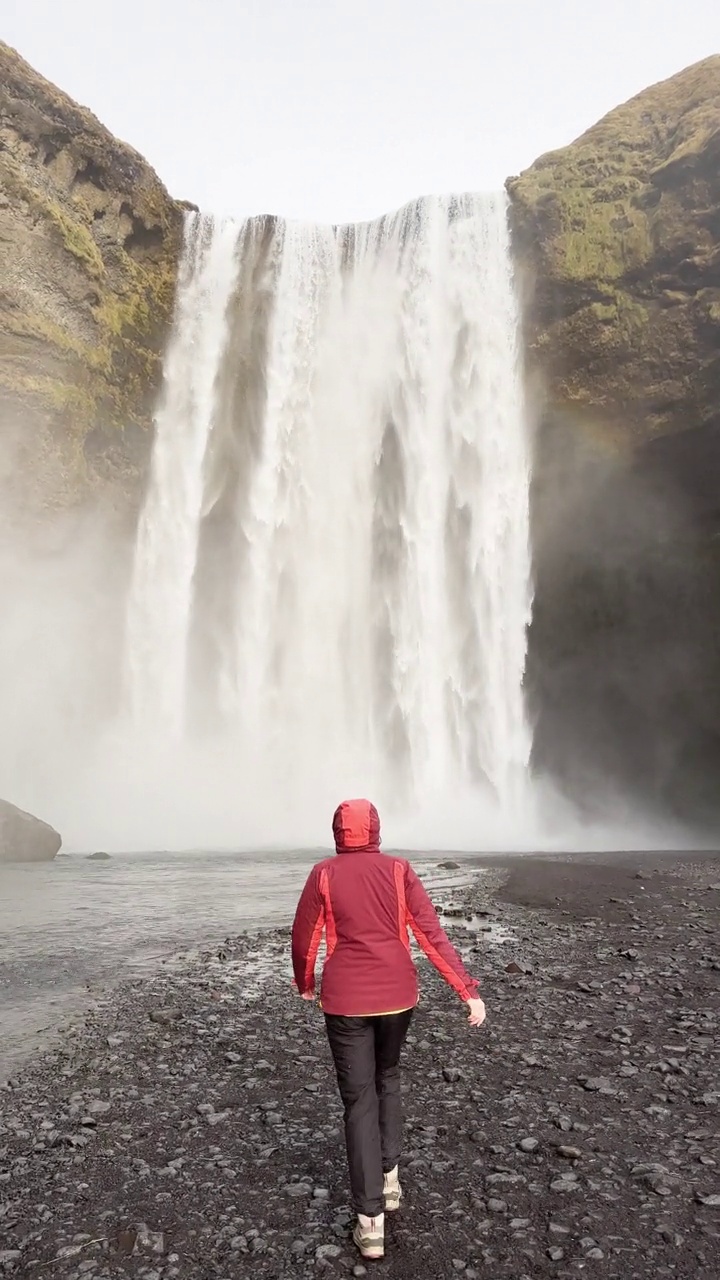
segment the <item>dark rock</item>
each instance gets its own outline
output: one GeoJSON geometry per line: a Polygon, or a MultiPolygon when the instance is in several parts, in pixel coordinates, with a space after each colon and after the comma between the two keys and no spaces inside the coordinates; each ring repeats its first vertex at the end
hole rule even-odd
{"type": "Polygon", "coordinates": [[[154,1023],[166,1026],[171,1025],[181,1020],[183,1015],[181,1010],[174,1008],[162,1008],[150,1010],[148,1017],[154,1023]]]}
{"type": "Polygon", "coordinates": [[[0,800],[0,863],[52,861],[62,845],[61,836],[48,824],[5,801],[0,800]]]}

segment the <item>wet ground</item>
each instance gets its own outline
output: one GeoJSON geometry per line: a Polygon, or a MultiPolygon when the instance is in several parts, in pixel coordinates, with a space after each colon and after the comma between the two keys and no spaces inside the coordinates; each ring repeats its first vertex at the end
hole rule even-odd
{"type": "MultiPolygon", "coordinates": [[[[458,944],[483,982],[489,1020],[481,1031],[470,1030],[457,1000],[423,964],[423,994],[406,1053],[406,1147],[401,1171],[407,1199],[388,1227],[387,1259],[372,1269],[395,1280],[443,1280],[456,1276],[514,1280],[592,1275],[628,1280],[716,1278],[720,1225],[719,1124],[720,859],[635,857],[630,860],[512,860],[465,889],[435,893],[458,944]]],[[[289,991],[287,934],[244,936],[120,985],[47,1056],[26,1065],[0,1099],[0,1270],[16,1278],[183,1280],[363,1275],[347,1234],[350,1220],[339,1107],[319,1014],[289,991]]]]}
{"type": "MultiPolygon", "coordinates": [[[[76,1014],[112,982],[152,971],[162,958],[250,927],[286,923],[290,918],[300,889],[312,861],[323,853],[288,851],[263,855],[246,853],[126,854],[99,861],[79,856],[60,856],[51,863],[0,866],[0,1082],[36,1045],[43,1044],[69,1014],[76,1014]]],[[[438,860],[418,858],[416,865],[437,882],[450,877],[434,869],[438,860]]]]}

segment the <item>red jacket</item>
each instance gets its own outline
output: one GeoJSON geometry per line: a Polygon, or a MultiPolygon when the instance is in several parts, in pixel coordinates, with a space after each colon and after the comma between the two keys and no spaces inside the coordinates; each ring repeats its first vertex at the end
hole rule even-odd
{"type": "Polygon", "coordinates": [[[325,1013],[352,1016],[384,1014],[413,1007],[418,999],[417,975],[410,953],[408,925],[427,956],[463,1000],[476,997],[478,983],[467,974],[461,959],[442,930],[435,909],[415,872],[406,860],[380,853],[380,827],[376,808],[364,799],[342,803],[334,815],[333,825],[337,854],[314,866],[299,900],[292,931],[292,957],[295,980],[299,993],[315,992],[315,964],[323,930],[326,934],[327,954],[322,974],[321,1001],[325,1013]]]}

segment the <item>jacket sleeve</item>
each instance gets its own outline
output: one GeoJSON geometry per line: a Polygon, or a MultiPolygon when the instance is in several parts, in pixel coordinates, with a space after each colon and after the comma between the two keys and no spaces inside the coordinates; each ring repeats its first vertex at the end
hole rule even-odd
{"type": "Polygon", "coordinates": [[[320,942],[325,922],[325,908],[319,885],[319,876],[317,866],[309,875],[298,903],[292,928],[292,961],[295,985],[301,995],[315,990],[315,966],[320,942]]]}
{"type": "Polygon", "coordinates": [[[460,957],[443,930],[434,907],[423,885],[412,867],[408,865],[405,877],[405,886],[407,921],[423,951],[446,981],[464,1001],[477,997],[479,983],[468,974],[460,957]]]}

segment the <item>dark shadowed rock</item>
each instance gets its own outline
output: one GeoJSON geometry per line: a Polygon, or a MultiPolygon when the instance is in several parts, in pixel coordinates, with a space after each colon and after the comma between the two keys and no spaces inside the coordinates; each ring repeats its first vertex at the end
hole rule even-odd
{"type": "Polygon", "coordinates": [[[48,824],[5,801],[0,800],[0,862],[35,862],[52,860],[60,849],[62,842],[61,836],[48,824]]]}

